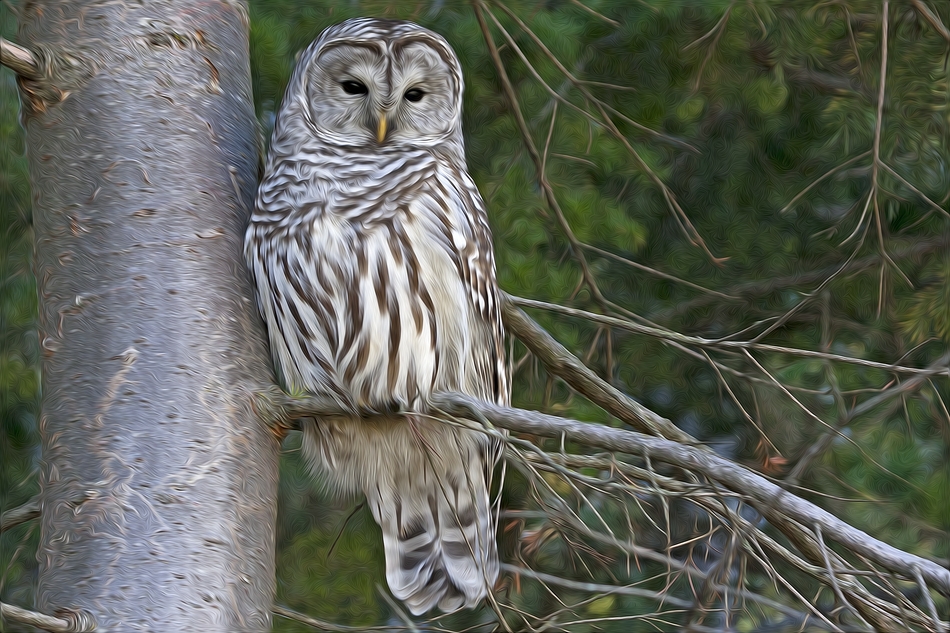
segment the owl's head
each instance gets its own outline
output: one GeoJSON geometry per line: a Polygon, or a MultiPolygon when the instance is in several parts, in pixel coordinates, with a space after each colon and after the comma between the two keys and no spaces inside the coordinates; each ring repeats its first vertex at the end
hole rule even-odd
{"type": "Polygon", "coordinates": [[[312,130],[321,140],[335,146],[388,149],[432,147],[451,139],[460,142],[462,81],[461,68],[457,58],[445,39],[433,32],[409,22],[361,18],[347,21],[329,28],[301,56],[294,79],[298,82],[296,97],[306,101],[300,104],[312,130]]]}

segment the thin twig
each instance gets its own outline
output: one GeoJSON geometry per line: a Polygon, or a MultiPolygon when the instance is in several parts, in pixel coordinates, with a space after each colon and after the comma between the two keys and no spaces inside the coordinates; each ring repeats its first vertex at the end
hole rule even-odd
{"type": "Polygon", "coordinates": [[[944,209],[902,176],[886,163],[882,161],[880,166],[912,191],[923,199],[933,210],[937,211],[946,217],[950,217],[950,212],[944,209]]]}
{"type": "MultiPolygon", "coordinates": [[[[546,83],[511,36],[504,28],[491,11],[484,9],[511,47],[522,60],[538,82],[554,97],[600,126],[604,126],[625,148],[640,168],[660,189],[668,206],[690,242],[701,248],[714,263],[720,264],[726,259],[716,257],[709,249],[702,237],[667,186],[633,147],[606,112],[605,105],[588,91],[582,82],[578,81],[573,75],[526,24],[503,3],[495,2],[496,6],[517,23],[568,80],[580,90],[584,97],[596,106],[601,118],[597,119],[588,112],[563,98],[546,83]]],[[[482,0],[477,0],[476,8],[481,17],[482,0]]],[[[650,132],[664,138],[659,132],[650,132]]],[[[494,42],[488,42],[490,48],[494,46],[494,42]]],[[[496,65],[502,63],[499,56],[496,65]]],[[[498,72],[505,72],[502,67],[498,72]]]]}
{"type": "Polygon", "coordinates": [[[363,631],[388,631],[394,627],[388,626],[349,626],[332,623],[305,615],[280,605],[274,605],[270,610],[276,615],[310,626],[319,630],[340,633],[357,633],[363,631]]]}
{"type": "MultiPolygon", "coordinates": [[[[602,305],[605,300],[601,294],[595,278],[590,269],[579,242],[573,232],[546,177],[544,170],[544,161],[535,144],[523,115],[516,94],[482,12],[486,12],[494,19],[481,0],[474,0],[473,4],[478,22],[503,89],[526,148],[534,164],[539,185],[544,195],[545,201],[554,213],[563,233],[570,243],[574,254],[581,268],[584,279],[592,294],[602,305]]],[[[513,41],[509,42],[514,46],[513,41]]]]}
{"type": "MultiPolygon", "coordinates": [[[[840,264],[806,272],[802,272],[769,279],[748,282],[724,288],[725,295],[737,297],[747,301],[788,288],[821,280],[842,272],[855,272],[880,264],[880,255],[874,254],[859,258],[850,258],[843,271],[840,264]]],[[[950,241],[944,236],[938,236],[938,239],[923,239],[894,253],[895,259],[901,259],[921,256],[950,248],[950,241]]],[[[665,321],[699,307],[710,304],[712,296],[701,296],[680,303],[670,309],[654,315],[654,320],[665,321]]],[[[808,294],[814,295],[815,291],[808,294]]]]}
{"type": "Polygon", "coordinates": [[[630,260],[621,256],[591,245],[584,243],[581,245],[586,249],[606,257],[664,279],[685,285],[701,292],[727,300],[737,300],[740,298],[714,290],[709,289],[689,281],[630,260]]]}
{"type": "Polygon", "coordinates": [[[930,594],[929,589],[924,581],[919,569],[914,569],[914,578],[918,585],[918,587],[927,606],[936,628],[937,633],[945,633],[946,629],[943,625],[936,608],[936,606],[930,594]]]}
{"type": "Polygon", "coordinates": [[[911,0],[911,2],[918,11],[945,40],[950,44],[950,31],[923,1],[924,0],[911,0]]]}
{"type": "Polygon", "coordinates": [[[605,16],[593,9],[583,4],[578,0],[570,0],[571,3],[589,13],[615,27],[619,27],[620,23],[612,19],[605,16]]]}
{"type": "Polygon", "coordinates": [[[819,351],[779,346],[748,341],[736,341],[689,336],[668,330],[644,326],[625,319],[598,314],[583,310],[535,300],[512,296],[508,298],[513,304],[523,307],[547,310],[636,333],[685,345],[692,345],[705,348],[729,350],[744,350],[749,349],[845,363],[891,372],[924,376],[945,375],[950,376],[950,369],[943,367],[917,368],[868,360],[819,351]]]}
{"type": "MultiPolygon", "coordinates": [[[[837,425],[832,429],[826,429],[823,435],[816,441],[812,442],[808,449],[788,475],[785,481],[790,484],[799,481],[812,464],[831,444],[836,437],[840,437],[840,432],[854,420],[871,411],[885,402],[897,396],[911,392],[924,382],[931,379],[925,375],[917,375],[864,401],[859,405],[854,407],[844,416],[840,418],[837,425]]],[[[944,355],[928,367],[935,370],[946,368],[950,362],[950,353],[944,355]]]]}
{"type": "Polygon", "coordinates": [[[861,616],[860,612],[851,604],[843,593],[840,587],[829,557],[827,548],[824,542],[820,525],[816,523],[813,527],[822,553],[823,559],[830,581],[833,591],[837,599],[867,625],[861,616]]]}
{"type": "Polygon", "coordinates": [[[872,153],[869,150],[833,167],[811,183],[796,195],[786,206],[781,209],[779,213],[783,214],[793,207],[797,201],[809,191],[821,182],[835,173],[861,159],[866,157],[872,153]]]}
{"type": "Polygon", "coordinates": [[[554,576],[522,567],[502,563],[501,570],[508,573],[517,574],[537,580],[544,583],[561,586],[572,590],[609,595],[627,595],[647,598],[682,608],[687,608],[691,606],[690,602],[657,592],[638,588],[631,586],[614,586],[595,583],[581,582],[554,576]]]}
{"type": "MultiPolygon", "coordinates": [[[[878,194],[880,190],[879,171],[882,163],[880,155],[881,138],[886,87],[886,76],[888,52],[889,0],[884,0],[882,12],[882,29],[881,62],[877,108],[873,146],[873,153],[871,194],[880,251],[885,261],[889,259],[887,254],[878,199],[878,194]]],[[[880,312],[883,301],[883,286],[879,291],[878,314],[880,312]]],[[[883,263],[881,280],[883,285],[883,263]]]]}
{"type": "Polygon", "coordinates": [[[735,0],[733,0],[723,16],[711,31],[691,44],[684,48],[684,52],[690,47],[698,44],[707,37],[715,32],[715,36],[706,55],[703,60],[697,73],[696,80],[693,87],[693,93],[699,90],[705,68],[714,53],[719,40],[725,31],[730,16],[735,4],[735,0]]]}

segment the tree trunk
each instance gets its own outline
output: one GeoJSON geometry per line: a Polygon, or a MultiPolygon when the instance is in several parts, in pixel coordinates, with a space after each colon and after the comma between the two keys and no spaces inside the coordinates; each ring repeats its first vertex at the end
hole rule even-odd
{"type": "Polygon", "coordinates": [[[243,4],[229,0],[130,2],[31,2],[24,7],[19,40],[46,60],[55,88],[25,80],[21,83],[34,209],[43,376],[41,497],[43,510],[37,609],[47,614],[70,608],[89,612],[103,630],[226,631],[269,630],[273,591],[279,439],[255,416],[247,393],[255,385],[273,381],[263,334],[241,256],[243,231],[255,188],[258,151],[250,85],[247,12],[243,4]]]}

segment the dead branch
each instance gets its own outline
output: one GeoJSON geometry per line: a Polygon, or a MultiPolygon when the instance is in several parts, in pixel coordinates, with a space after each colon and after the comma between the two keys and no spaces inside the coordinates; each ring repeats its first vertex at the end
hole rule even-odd
{"type": "Polygon", "coordinates": [[[543,437],[564,438],[591,447],[646,457],[701,474],[731,490],[745,494],[760,512],[769,519],[780,513],[804,525],[820,524],[825,536],[887,569],[908,579],[914,579],[916,568],[928,582],[938,587],[942,592],[950,594],[950,572],[933,562],[890,546],[851,526],[824,510],[788,492],[751,470],[708,452],[661,438],[650,437],[640,433],[552,416],[537,412],[498,406],[458,394],[440,394],[432,397],[432,404],[453,416],[470,417],[474,413],[499,428],[543,437]]]}
{"type": "Polygon", "coordinates": [[[517,297],[509,297],[508,301],[516,305],[554,311],[567,315],[582,318],[589,321],[685,345],[693,345],[704,348],[715,348],[735,350],[753,350],[833,361],[896,373],[902,373],[925,377],[940,375],[950,375],[950,370],[944,365],[936,364],[926,368],[917,368],[868,360],[819,351],[779,346],[748,341],[717,340],[680,334],[672,331],[640,325],[625,319],[592,313],[588,311],[517,297]]]}
{"type": "Polygon", "coordinates": [[[96,630],[95,622],[88,614],[71,612],[65,617],[55,617],[20,608],[9,604],[0,603],[0,619],[31,626],[53,633],[91,633],[96,630]]]}
{"type": "Polygon", "coordinates": [[[473,4],[479,25],[499,77],[505,94],[526,148],[534,164],[538,183],[544,195],[545,202],[554,213],[562,231],[569,242],[575,257],[581,268],[584,280],[596,300],[602,305],[606,304],[606,300],[602,295],[596,280],[590,268],[581,246],[563,212],[545,173],[544,160],[538,150],[525,120],[515,91],[509,79],[502,60],[484,18],[483,11],[488,11],[480,0],[476,0],[473,4]]]}
{"type": "Polygon", "coordinates": [[[580,393],[611,414],[643,432],[691,445],[698,445],[697,441],[664,418],[651,411],[609,384],[594,373],[514,304],[506,294],[503,307],[506,327],[554,374],[564,380],[580,393]]]}
{"type": "Polygon", "coordinates": [[[4,38],[0,37],[0,64],[8,67],[13,70],[16,74],[27,79],[38,80],[43,77],[43,73],[35,55],[28,49],[17,45],[4,38]]]}
{"type": "MultiPolygon", "coordinates": [[[[866,620],[877,626],[893,625],[899,615],[890,603],[871,596],[865,587],[854,579],[855,570],[836,554],[830,552],[806,526],[820,526],[823,536],[844,546],[854,553],[912,582],[918,572],[925,581],[950,594],[950,573],[931,561],[896,549],[843,522],[824,510],[784,490],[753,471],[696,446],[696,441],[664,419],[607,384],[510,302],[505,301],[505,320],[508,327],[549,369],[594,402],[634,427],[658,437],[516,409],[500,407],[455,394],[438,394],[430,400],[435,412],[476,419],[506,430],[570,441],[587,447],[640,456],[645,460],[672,465],[699,476],[741,496],[784,534],[808,558],[807,563],[773,541],[766,548],[830,586],[836,585],[866,620]],[[827,572],[826,557],[832,565],[832,575],[827,572]]],[[[254,405],[286,428],[295,418],[319,415],[347,415],[346,408],[328,398],[298,398],[287,396],[275,388],[258,397],[254,405]]],[[[657,478],[649,468],[651,486],[659,485],[657,478]]],[[[768,543],[759,532],[753,540],[768,543]]],[[[530,444],[513,438],[524,448],[530,444]]],[[[919,621],[919,614],[911,620],[919,621]]]]}
{"type": "Polygon", "coordinates": [[[942,23],[937,15],[921,0],[911,0],[911,2],[918,11],[945,40],[950,44],[950,30],[942,23]]]}
{"type": "MultiPolygon", "coordinates": [[[[766,518],[779,524],[790,519],[802,525],[820,525],[825,536],[886,569],[907,579],[914,579],[918,569],[922,577],[942,592],[950,594],[950,572],[933,562],[890,546],[851,526],[819,507],[786,491],[757,473],[705,450],[636,432],[552,416],[537,412],[500,406],[477,400],[466,395],[441,393],[431,397],[431,404],[436,410],[456,417],[481,419],[498,428],[542,437],[563,438],[589,447],[640,456],[700,474],[730,490],[744,494],[766,518]]],[[[285,420],[289,425],[293,419],[305,416],[340,415],[348,413],[338,405],[326,409],[327,399],[286,396],[271,392],[268,397],[278,407],[285,411],[285,420]]]]}
{"type": "Polygon", "coordinates": [[[307,625],[321,631],[328,631],[338,633],[353,633],[367,631],[385,630],[386,631],[398,629],[400,627],[393,627],[388,625],[383,627],[360,627],[341,625],[325,621],[302,614],[280,605],[273,605],[272,612],[276,615],[307,625]]]}
{"type": "Polygon", "coordinates": [[[35,498],[20,506],[4,512],[0,516],[0,533],[4,532],[16,526],[40,516],[40,505],[38,500],[35,498]]]}

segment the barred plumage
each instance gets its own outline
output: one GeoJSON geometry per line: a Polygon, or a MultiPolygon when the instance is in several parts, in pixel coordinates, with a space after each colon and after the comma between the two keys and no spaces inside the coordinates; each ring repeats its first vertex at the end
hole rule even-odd
{"type": "Polygon", "coordinates": [[[509,390],[490,232],[483,202],[465,166],[461,124],[462,75],[456,56],[442,37],[411,23],[358,18],[327,29],[301,56],[278,114],[264,176],[246,238],[245,255],[255,280],[275,362],[287,390],[330,395],[355,414],[304,425],[304,448],[313,465],[341,492],[363,492],[383,533],[388,581],[393,594],[418,614],[437,606],[444,611],[474,605],[489,592],[498,572],[495,529],[489,497],[490,477],[499,449],[482,434],[453,427],[424,415],[429,394],[439,391],[458,391],[507,405],[509,390]],[[361,417],[360,412],[417,411],[408,417],[361,417]]]}

